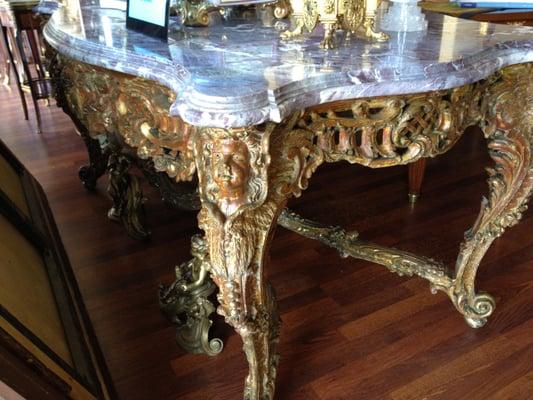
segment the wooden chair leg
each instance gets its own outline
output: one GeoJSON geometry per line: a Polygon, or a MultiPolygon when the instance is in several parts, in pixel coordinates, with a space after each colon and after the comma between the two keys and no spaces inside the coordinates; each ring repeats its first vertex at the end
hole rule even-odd
{"type": "Polygon", "coordinates": [[[36,133],[41,134],[42,132],[42,122],[41,117],[38,100],[32,90],[32,98],[34,106],[36,117],[37,124],[37,128],[36,133]]]}
{"type": "Polygon", "coordinates": [[[0,52],[2,55],[2,62],[4,65],[4,75],[2,84],[6,86],[9,86],[10,82],[10,72],[11,67],[9,59],[8,48],[5,38],[3,33],[1,36],[0,34],[0,52]]]}
{"type": "MultiPolygon", "coordinates": [[[[26,101],[24,93],[22,90],[22,86],[18,72],[15,66],[15,60],[12,52],[9,47],[9,40],[8,38],[9,28],[1,27],[2,32],[2,36],[4,40],[7,45],[8,56],[12,66],[13,66],[16,82],[17,88],[22,105],[25,118],[27,120],[29,119],[28,114],[28,110],[26,101]]],[[[14,50],[16,46],[14,41],[11,41],[12,47],[14,50]]]]}
{"type": "Polygon", "coordinates": [[[409,191],[408,195],[410,203],[415,203],[420,194],[420,192],[424,176],[426,165],[426,159],[422,158],[415,162],[408,165],[408,171],[409,191]]]}
{"type": "Polygon", "coordinates": [[[14,27],[6,27],[6,39],[13,59],[11,63],[14,71],[19,76],[19,80],[21,83],[26,82],[27,78],[24,71],[22,57],[16,39],[17,34],[14,27]]]}
{"type": "Polygon", "coordinates": [[[24,46],[22,34],[23,31],[16,31],[15,35],[15,39],[19,52],[21,56],[23,69],[26,76],[28,80],[28,84],[34,107],[37,123],[37,128],[36,133],[41,134],[42,132],[42,125],[40,112],[38,100],[38,95],[36,85],[36,81],[32,80],[32,75],[29,66],[28,57],[24,50],[24,46]]]}
{"type": "Polygon", "coordinates": [[[37,72],[38,79],[43,79],[45,76],[44,72],[44,68],[41,61],[40,47],[36,36],[34,30],[30,29],[25,31],[28,39],[29,45],[33,60],[34,65],[37,72]]]}

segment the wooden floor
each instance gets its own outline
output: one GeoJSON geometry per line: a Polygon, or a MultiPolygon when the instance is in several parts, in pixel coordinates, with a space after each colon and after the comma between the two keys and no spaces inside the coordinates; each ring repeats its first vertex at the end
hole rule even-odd
{"type": "MultiPolygon", "coordinates": [[[[273,243],[268,274],[277,292],[283,321],[276,398],[280,400],[334,400],[349,399],[435,400],[492,399],[526,400],[533,399],[533,213],[527,212],[522,222],[496,241],[484,260],[478,276],[478,287],[493,294],[499,305],[486,327],[476,330],[469,328],[444,294],[431,295],[427,282],[417,278],[401,278],[367,262],[341,258],[332,250],[280,228],[273,243]]],[[[239,400],[247,368],[239,337],[217,319],[216,332],[224,338],[226,348],[218,358],[186,354],[173,342],[174,331],[159,311],[157,303],[158,284],[171,282],[174,265],[187,259],[189,237],[197,231],[195,214],[166,209],[153,191],[148,190],[147,214],[153,236],[150,242],[140,242],[127,238],[120,227],[105,218],[109,202],[105,193],[105,179],[100,181],[96,193],[86,192],[77,178],[77,170],[87,160],[85,151],[69,120],[56,106],[43,107],[44,135],[34,134],[35,123],[24,120],[16,94],[0,87],[0,136],[42,184],[45,189],[120,398],[126,400],[207,399],[239,400]]],[[[438,258],[452,265],[464,230],[474,221],[482,194],[486,192],[484,167],[489,162],[482,137],[474,133],[465,136],[453,150],[436,160],[430,160],[420,202],[413,209],[408,205],[405,167],[371,170],[346,164],[327,165],[317,172],[303,197],[292,201],[291,207],[305,216],[358,229],[363,238],[438,258]]]]}

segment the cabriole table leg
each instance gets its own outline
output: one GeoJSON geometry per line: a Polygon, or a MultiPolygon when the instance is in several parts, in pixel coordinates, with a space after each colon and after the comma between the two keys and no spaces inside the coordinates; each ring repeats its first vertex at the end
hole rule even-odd
{"type": "Polygon", "coordinates": [[[495,163],[494,167],[487,169],[489,174],[488,182],[490,190],[488,198],[483,198],[479,215],[473,227],[466,232],[456,264],[456,278],[448,293],[457,308],[464,316],[469,325],[473,327],[482,327],[495,308],[494,299],[486,293],[475,294],[474,283],[478,267],[483,257],[494,240],[503,234],[505,229],[518,223],[527,207],[527,202],[532,193],[533,183],[533,157],[532,153],[533,141],[533,63],[508,68],[503,71],[502,78],[490,88],[481,105],[481,111],[485,118],[482,124],[488,142],[489,154],[495,163]]]}
{"type": "Polygon", "coordinates": [[[278,358],[276,351],[280,327],[280,322],[273,290],[264,277],[264,268],[268,258],[266,253],[280,214],[290,194],[298,194],[306,185],[306,179],[314,169],[312,158],[312,133],[304,131],[291,131],[298,119],[292,118],[278,125],[270,123],[262,126],[237,129],[199,128],[193,139],[202,208],[199,215],[199,227],[204,230],[209,249],[211,277],[219,288],[218,300],[220,304],[218,311],[242,338],[243,346],[249,365],[249,373],[245,382],[244,399],[249,400],[262,400],[273,399],[278,358]]]}

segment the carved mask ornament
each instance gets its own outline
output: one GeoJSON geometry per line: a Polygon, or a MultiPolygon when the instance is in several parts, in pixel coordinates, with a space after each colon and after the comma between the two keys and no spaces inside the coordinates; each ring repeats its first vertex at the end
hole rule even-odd
{"type": "Polygon", "coordinates": [[[268,152],[270,130],[262,131],[255,128],[227,131],[223,129],[206,128],[201,131],[202,135],[201,148],[196,150],[201,154],[205,168],[200,169],[200,179],[205,182],[205,199],[227,218],[239,215],[241,211],[247,207],[253,207],[262,203],[266,197],[267,191],[267,172],[270,159],[268,152]]]}
{"type": "Polygon", "coordinates": [[[213,143],[211,158],[211,174],[214,182],[218,187],[221,196],[224,200],[223,211],[224,214],[230,214],[234,212],[236,208],[244,204],[246,200],[246,187],[248,183],[250,172],[250,156],[247,146],[242,142],[228,137],[227,139],[217,140],[213,143]]]}

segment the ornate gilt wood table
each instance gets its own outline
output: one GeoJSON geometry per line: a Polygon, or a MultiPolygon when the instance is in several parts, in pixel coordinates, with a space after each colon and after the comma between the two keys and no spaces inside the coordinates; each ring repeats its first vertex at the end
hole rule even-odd
{"type": "Polygon", "coordinates": [[[137,218],[142,200],[136,177],[127,173],[132,163],[140,164],[168,197],[195,207],[194,195],[172,197],[172,191],[154,171],[164,172],[176,182],[196,180],[201,207],[198,219],[205,236],[192,237],[193,259],[176,267],[177,282],[161,291],[162,307],[178,325],[178,341],[191,351],[215,355],[223,348],[220,340],[208,337],[214,305],[206,298],[218,287],[218,311],[242,338],[249,367],[244,399],[273,399],[280,323],[273,289],[264,277],[268,247],[277,223],[338,249],[341,254],[372,261],[402,275],[417,275],[430,281],[432,292],[444,291],[472,328],[482,326],[496,306],[491,295],[475,291],[474,282],[478,267],[490,244],[521,217],[533,187],[532,125],[533,121],[533,29],[478,23],[430,13],[428,32],[404,34],[391,33],[390,42],[375,43],[352,40],[329,52],[319,48],[320,31],[315,36],[287,41],[279,40],[279,24],[266,13],[222,21],[208,28],[173,28],[168,45],[125,29],[124,12],[71,1],[53,16],[43,32],[53,52],[52,71],[57,83],[57,101],[74,120],[89,149],[90,163],[79,172],[84,184],[91,188],[108,167],[110,174],[110,190],[114,203],[109,216],[120,219],[141,237],[146,233],[137,218]],[[480,214],[465,235],[454,269],[428,258],[362,241],[356,233],[311,222],[284,209],[288,198],[300,195],[321,163],[343,160],[376,168],[410,163],[424,157],[433,157],[448,151],[470,124],[482,127],[494,165],[488,169],[489,196],[482,199],[480,214]]]}

